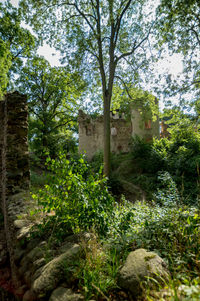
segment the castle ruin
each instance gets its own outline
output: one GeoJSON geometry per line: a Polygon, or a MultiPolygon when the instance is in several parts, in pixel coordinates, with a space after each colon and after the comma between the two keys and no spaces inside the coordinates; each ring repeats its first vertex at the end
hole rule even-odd
{"type": "MultiPolygon", "coordinates": [[[[147,141],[152,140],[153,137],[159,137],[159,117],[154,122],[152,116],[148,119],[144,119],[142,115],[141,106],[134,105],[130,108],[131,112],[131,117],[127,120],[123,114],[120,115],[118,112],[115,114],[111,113],[111,152],[117,154],[122,153],[126,153],[130,151],[130,146],[131,138],[136,135],[143,138],[147,141]]],[[[103,116],[101,115],[94,119],[89,115],[80,110],[78,119],[79,125],[79,153],[84,153],[85,152],[88,159],[91,160],[95,153],[99,151],[103,151],[103,140],[104,136],[103,125],[103,116]]]]}

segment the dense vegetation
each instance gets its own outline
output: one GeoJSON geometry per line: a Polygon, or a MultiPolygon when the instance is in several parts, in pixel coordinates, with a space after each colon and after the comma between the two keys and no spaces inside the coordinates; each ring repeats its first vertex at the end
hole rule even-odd
{"type": "MultiPolygon", "coordinates": [[[[121,300],[128,300],[129,296],[117,288],[117,277],[119,269],[130,251],[141,247],[156,252],[167,262],[171,275],[170,281],[158,292],[150,290],[143,295],[141,300],[200,300],[200,294],[200,211],[200,178],[199,77],[200,73],[198,56],[200,44],[199,2],[195,0],[160,1],[159,6],[153,5],[148,7],[149,1],[118,0],[64,1],[59,0],[49,1],[20,0],[19,8],[14,8],[8,0],[0,6],[0,99],[7,92],[14,88],[28,95],[29,115],[29,145],[31,157],[31,170],[32,192],[35,203],[28,214],[30,219],[36,219],[37,226],[33,229],[32,236],[48,237],[48,248],[54,245],[59,246],[70,233],[92,232],[93,238],[83,247],[86,260],[79,259],[73,272],[77,280],[73,285],[85,296],[85,300],[95,299],[104,300],[121,295],[121,300]],[[110,156],[110,108],[126,111],[126,118],[130,118],[130,103],[142,103],[143,107],[151,111],[154,117],[157,113],[153,95],[156,91],[168,101],[168,97],[172,95],[176,97],[176,104],[164,110],[162,117],[168,125],[169,137],[158,139],[148,142],[138,137],[132,137],[130,153],[110,156]],[[89,107],[89,113],[98,114],[104,106],[105,147],[104,154],[98,153],[89,164],[84,156],[77,155],[78,108],[89,107]],[[153,66],[166,52],[183,54],[184,59],[183,74],[181,78],[173,79],[171,74],[164,74],[164,80],[152,73],[153,66]],[[52,67],[46,59],[35,54],[39,45],[46,41],[62,54],[62,67],[52,67]],[[26,28],[22,28],[22,20],[27,21],[35,31],[35,36],[26,28]],[[155,89],[149,92],[143,90],[150,79],[155,89]],[[190,93],[190,100],[184,96],[185,91],[190,93]],[[103,174],[104,166],[106,175],[110,175],[108,180],[103,174]]],[[[144,114],[144,119],[149,117],[144,114]]]]}
{"type": "MultiPolygon", "coordinates": [[[[155,174],[153,179],[151,172],[156,171],[155,156],[158,161],[158,154],[154,154],[150,159],[148,169],[149,174],[144,170],[136,175],[141,179],[141,186],[148,181],[154,184],[143,188],[150,188],[146,191],[155,197],[147,201],[138,201],[134,203],[125,199],[122,194],[116,203],[111,191],[109,193],[106,181],[101,172],[97,173],[94,169],[94,162],[91,166],[81,157],[76,157],[76,160],[68,160],[62,155],[56,160],[49,160],[50,172],[46,186],[33,195],[38,200],[38,204],[45,214],[49,212],[56,213],[45,218],[33,232],[34,236],[42,236],[50,235],[49,244],[61,244],[70,233],[76,233],[82,231],[92,231],[94,237],[84,248],[87,261],[80,259],[74,272],[74,277],[78,277],[79,281],[76,285],[85,296],[86,300],[114,294],[118,294],[117,277],[119,268],[130,251],[141,247],[155,251],[167,261],[171,274],[170,283],[166,283],[164,291],[166,299],[162,299],[163,289],[159,294],[151,290],[142,300],[198,300],[200,296],[199,269],[199,252],[200,236],[199,229],[200,217],[199,210],[198,183],[188,177],[184,179],[186,187],[193,184],[193,190],[188,189],[182,194],[182,184],[176,183],[177,179],[181,181],[177,175],[170,175],[169,171],[165,170],[163,165],[162,172],[155,174]]],[[[147,144],[143,141],[137,141],[137,148],[134,153],[133,163],[138,150],[142,153],[155,151],[153,147],[157,147],[162,143],[161,139],[154,144],[147,144]]],[[[166,155],[159,153],[160,158],[165,162],[166,155]]],[[[119,177],[114,183],[120,185],[119,177]]],[[[195,179],[196,169],[193,175],[195,179]]],[[[124,160],[128,160],[126,155],[124,160]]],[[[190,158],[192,163],[194,158],[190,158]]],[[[167,143],[164,139],[163,144],[167,143]]],[[[95,168],[97,169],[97,162],[95,168]]]]}

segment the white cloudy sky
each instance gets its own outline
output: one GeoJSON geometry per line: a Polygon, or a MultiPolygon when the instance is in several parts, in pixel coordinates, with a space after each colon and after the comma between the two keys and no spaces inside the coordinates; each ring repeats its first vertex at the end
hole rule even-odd
{"type": "MultiPolygon", "coordinates": [[[[172,56],[167,55],[165,59],[159,62],[157,67],[158,69],[161,73],[169,71],[168,72],[176,76],[177,74],[181,72],[183,67],[181,59],[181,55],[175,54],[172,56]]],[[[44,42],[44,46],[40,47],[39,48],[38,53],[39,55],[43,55],[51,64],[52,66],[59,65],[59,53],[55,51],[55,50],[45,43],[44,42]]],[[[11,0],[12,5],[17,7],[18,5],[19,0],[11,0]]],[[[0,1],[4,2],[7,0],[2,0],[0,1]]]]}
{"type": "MultiPolygon", "coordinates": [[[[154,66],[155,70],[155,74],[165,74],[169,73],[175,78],[180,73],[181,73],[183,68],[182,57],[180,54],[175,54],[171,56],[168,54],[166,54],[165,58],[161,60],[154,66]]],[[[39,47],[38,52],[38,54],[43,56],[50,62],[51,66],[58,66],[60,65],[59,60],[59,52],[56,52],[55,50],[45,43],[44,44],[44,45],[39,47]]],[[[19,0],[11,0],[12,5],[17,7],[18,5],[19,0]]],[[[31,30],[30,26],[28,26],[24,23],[21,25],[28,28],[31,30]]],[[[151,87],[147,84],[146,89],[150,91],[151,87]]],[[[161,110],[164,106],[161,99],[161,110]]],[[[6,2],[6,0],[1,0],[2,2],[6,2]]],[[[175,100],[172,99],[173,102],[177,101],[174,99],[175,100]]],[[[156,1],[160,1],[158,0],[153,0],[156,1]]]]}

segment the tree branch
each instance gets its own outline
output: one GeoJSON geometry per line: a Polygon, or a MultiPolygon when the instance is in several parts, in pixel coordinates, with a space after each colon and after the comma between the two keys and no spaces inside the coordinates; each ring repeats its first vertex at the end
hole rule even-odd
{"type": "Polygon", "coordinates": [[[133,99],[129,92],[129,88],[127,86],[125,82],[120,76],[116,75],[115,78],[117,78],[122,82],[123,86],[124,86],[129,98],[132,100],[133,99]]]}
{"type": "Polygon", "coordinates": [[[117,64],[121,59],[126,57],[129,56],[135,52],[135,50],[139,48],[144,42],[145,41],[147,40],[150,34],[152,26],[151,27],[146,37],[144,37],[136,46],[136,41],[134,41],[134,44],[132,50],[129,51],[120,55],[121,56],[115,58],[117,64]]]}
{"type": "Polygon", "coordinates": [[[197,40],[200,47],[200,40],[199,36],[197,32],[194,28],[194,26],[193,26],[188,30],[191,30],[195,35],[197,39],[197,40]]]}
{"type": "MultiPolygon", "coordinates": [[[[129,0],[126,5],[121,14],[117,20],[115,27],[115,32],[116,32],[114,44],[115,44],[115,47],[118,39],[118,37],[121,24],[121,19],[122,21],[123,16],[130,6],[130,5],[132,1],[133,0],[129,0]]],[[[125,2],[126,1],[122,1],[121,4],[121,8],[125,2]]]]}

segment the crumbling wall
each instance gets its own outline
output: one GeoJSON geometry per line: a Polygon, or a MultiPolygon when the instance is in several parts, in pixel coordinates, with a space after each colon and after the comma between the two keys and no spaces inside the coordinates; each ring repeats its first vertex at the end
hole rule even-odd
{"type": "Polygon", "coordinates": [[[15,269],[15,264],[13,258],[13,254],[15,246],[15,231],[13,225],[16,215],[19,211],[20,206],[23,206],[18,198],[18,204],[12,204],[13,195],[29,189],[30,178],[29,167],[28,142],[28,114],[27,99],[25,95],[22,95],[17,92],[6,94],[4,101],[0,101],[0,156],[1,154],[0,161],[0,202],[2,211],[4,218],[4,225],[7,247],[9,254],[13,280],[16,284],[17,280],[17,272],[15,269]]]}
{"type": "MultiPolygon", "coordinates": [[[[93,119],[82,111],[80,109],[78,118],[79,124],[79,152],[82,153],[86,152],[87,157],[90,161],[96,152],[103,150],[104,136],[103,120],[103,116],[98,116],[97,118],[93,119]]],[[[118,116],[111,113],[111,152],[116,153],[125,152],[129,152],[129,145],[132,131],[131,122],[126,121],[123,117],[118,116]]]]}
{"type": "Polygon", "coordinates": [[[111,118],[111,152],[116,153],[126,153],[130,151],[130,146],[132,131],[132,126],[130,121],[126,121],[124,118],[114,119],[116,118],[111,118]]]}
{"type": "Polygon", "coordinates": [[[159,119],[157,115],[157,119],[154,121],[152,120],[152,116],[148,119],[144,120],[144,119],[141,113],[142,113],[142,110],[140,106],[136,106],[132,108],[131,113],[132,132],[132,136],[134,136],[136,135],[140,137],[145,139],[147,141],[152,140],[153,137],[155,137],[159,138],[159,119]]]}
{"type": "Polygon", "coordinates": [[[90,115],[85,114],[82,110],[80,110],[78,119],[79,123],[79,152],[82,153],[86,152],[88,159],[92,159],[93,155],[98,151],[101,151],[103,148],[103,116],[100,116],[95,119],[92,119],[90,115]]]}
{"type": "MultiPolygon", "coordinates": [[[[118,154],[119,152],[126,153],[130,151],[130,147],[131,137],[134,137],[136,135],[148,141],[152,140],[153,136],[159,138],[159,120],[158,115],[155,121],[152,120],[151,112],[148,112],[149,118],[145,120],[142,114],[142,108],[140,105],[137,105],[130,107],[131,113],[131,120],[129,121],[125,120],[124,116],[119,116],[119,113],[115,114],[111,113],[111,152],[118,154]]],[[[104,140],[103,120],[103,116],[99,116],[93,120],[90,115],[85,114],[84,112],[80,110],[78,119],[79,123],[79,152],[82,153],[86,152],[87,157],[90,161],[96,152],[103,150],[104,140]]]]}

